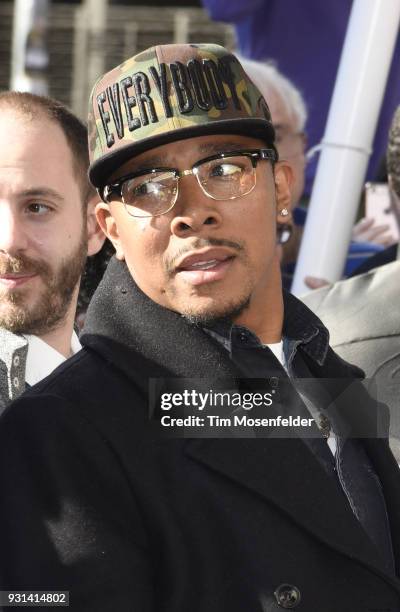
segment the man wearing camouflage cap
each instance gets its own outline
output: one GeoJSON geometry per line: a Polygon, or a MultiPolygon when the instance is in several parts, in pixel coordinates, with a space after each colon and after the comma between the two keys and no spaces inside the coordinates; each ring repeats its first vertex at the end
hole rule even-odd
{"type": "Polygon", "coordinates": [[[370,400],[357,380],[363,372],[339,359],[328,346],[328,333],[319,320],[293,296],[282,294],[276,247],[276,223],[286,218],[291,174],[286,163],[277,162],[268,106],[233,56],[216,45],[169,45],[148,49],[110,72],[95,84],[90,106],[90,177],[103,199],[97,210],[98,220],[117,251],[89,309],[80,352],[45,381],[16,402],[0,422],[1,554],[1,589],[68,590],[73,611],[263,611],[294,608],[311,611],[399,610],[400,510],[400,476],[385,437],[375,438],[377,423],[386,434],[385,411],[370,400]],[[239,393],[242,403],[216,414],[212,390],[227,390],[230,399],[239,393]],[[322,416],[324,406],[343,396],[352,401],[336,404],[331,422],[322,416]],[[278,427],[296,415],[304,429],[278,427]],[[276,416],[271,427],[256,423],[256,417],[276,416]],[[261,407],[255,397],[271,400],[261,407]]]}

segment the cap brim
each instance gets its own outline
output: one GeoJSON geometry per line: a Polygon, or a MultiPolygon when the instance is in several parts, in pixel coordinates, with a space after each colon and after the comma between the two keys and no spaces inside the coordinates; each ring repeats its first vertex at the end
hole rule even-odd
{"type": "Polygon", "coordinates": [[[134,156],[164,144],[203,135],[230,134],[236,134],[259,138],[269,145],[274,145],[275,133],[271,122],[265,119],[255,118],[238,118],[211,122],[178,129],[149,137],[125,146],[104,156],[89,166],[89,178],[93,186],[100,188],[105,186],[110,176],[122,165],[134,156]]]}

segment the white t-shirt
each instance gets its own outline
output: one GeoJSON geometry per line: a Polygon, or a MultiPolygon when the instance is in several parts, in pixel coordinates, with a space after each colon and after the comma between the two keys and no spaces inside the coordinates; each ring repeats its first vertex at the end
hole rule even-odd
{"type": "Polygon", "coordinates": [[[269,348],[285,369],[287,372],[287,366],[284,354],[283,347],[283,340],[280,340],[282,341],[275,343],[262,345],[269,348]]]}

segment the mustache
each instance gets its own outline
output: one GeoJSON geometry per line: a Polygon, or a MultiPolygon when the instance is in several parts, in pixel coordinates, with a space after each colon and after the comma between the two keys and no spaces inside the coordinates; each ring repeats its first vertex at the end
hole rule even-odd
{"type": "Polygon", "coordinates": [[[177,262],[187,253],[207,247],[213,247],[217,246],[227,247],[240,252],[244,251],[244,243],[233,241],[227,239],[207,238],[198,238],[189,244],[184,246],[176,252],[173,256],[166,258],[164,262],[167,273],[171,275],[174,273],[177,262]]]}
{"type": "Polygon", "coordinates": [[[13,274],[30,274],[47,275],[50,267],[44,262],[35,260],[25,255],[19,255],[18,257],[10,256],[0,256],[0,275],[13,274]]]}

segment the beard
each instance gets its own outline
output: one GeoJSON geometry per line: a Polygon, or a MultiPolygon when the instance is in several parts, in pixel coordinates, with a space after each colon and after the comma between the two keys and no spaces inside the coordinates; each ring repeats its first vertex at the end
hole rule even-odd
{"type": "Polygon", "coordinates": [[[14,333],[41,335],[58,327],[60,323],[64,321],[71,303],[74,291],[80,279],[84,268],[87,255],[87,238],[86,227],[84,227],[79,243],[73,252],[55,267],[44,261],[36,260],[24,255],[16,257],[5,256],[0,258],[0,274],[36,274],[41,280],[43,285],[32,302],[32,289],[23,287],[12,290],[0,290],[0,326],[14,333]]]}
{"type": "Polygon", "coordinates": [[[182,311],[181,315],[192,325],[209,327],[214,325],[221,321],[225,321],[227,320],[232,322],[244,312],[249,307],[251,299],[251,295],[245,295],[238,299],[237,301],[226,304],[221,309],[211,309],[204,312],[196,312],[189,309],[182,311]]]}

